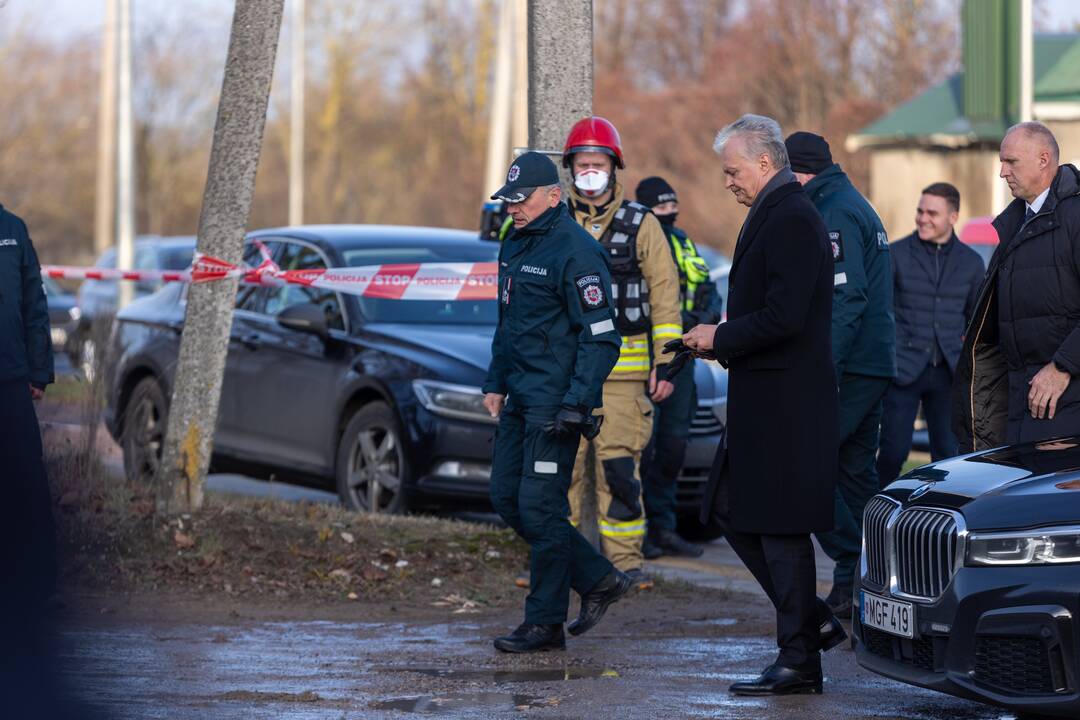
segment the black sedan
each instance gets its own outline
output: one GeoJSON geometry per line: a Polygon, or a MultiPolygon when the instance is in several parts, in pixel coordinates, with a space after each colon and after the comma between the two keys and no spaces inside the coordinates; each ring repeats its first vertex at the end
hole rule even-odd
{"type": "Polygon", "coordinates": [[[855,591],[854,629],[858,662],[872,671],[905,682],[1027,713],[1080,718],[1080,437],[996,449],[943,461],[911,471],[873,498],[865,509],[862,563],[855,591]]]}
{"type": "MultiPolygon", "coordinates": [[[[437,500],[440,505],[486,505],[494,422],[482,406],[481,388],[490,359],[490,346],[497,315],[495,301],[432,301],[375,299],[292,285],[280,288],[240,287],[237,298],[214,445],[212,468],[333,488],[350,508],[397,513],[437,500]]],[[[106,424],[123,449],[126,472],[133,479],[147,479],[157,468],[174,377],[184,313],[185,286],[173,284],[119,312],[109,354],[117,360],[109,378],[106,424]]],[[[384,226],[315,226],[258,231],[249,237],[262,240],[283,270],[405,263],[494,261],[499,246],[460,231],[384,226]]],[[[724,412],[723,383],[705,366],[691,452],[700,468],[688,462],[680,494],[686,504],[700,494],[724,412]]],[[[249,244],[245,259],[257,266],[259,252],[249,244]]]]}

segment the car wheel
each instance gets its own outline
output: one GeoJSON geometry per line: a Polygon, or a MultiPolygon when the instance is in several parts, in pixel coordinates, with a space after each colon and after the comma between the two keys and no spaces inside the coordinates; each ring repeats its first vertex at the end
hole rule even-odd
{"type": "Polygon", "coordinates": [[[121,442],[126,477],[133,482],[152,482],[160,466],[167,424],[168,407],[165,395],[158,382],[152,377],[146,377],[139,381],[133,390],[125,408],[121,442]]]}
{"type": "Polygon", "coordinates": [[[699,543],[710,542],[723,536],[723,531],[717,524],[703,525],[696,514],[690,515],[680,516],[677,520],[677,530],[680,536],[690,541],[699,543]]]}
{"type": "Polygon", "coordinates": [[[337,452],[337,489],[343,504],[353,510],[381,513],[403,513],[407,511],[409,495],[408,469],[398,421],[392,409],[383,402],[372,402],[359,409],[349,420],[342,435],[337,452]]]}

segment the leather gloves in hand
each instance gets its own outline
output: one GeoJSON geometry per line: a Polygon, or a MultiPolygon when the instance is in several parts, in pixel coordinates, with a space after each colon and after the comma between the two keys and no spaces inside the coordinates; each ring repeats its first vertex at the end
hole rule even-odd
{"type": "Polygon", "coordinates": [[[544,426],[544,431],[553,434],[560,434],[579,433],[588,440],[592,440],[599,432],[603,418],[591,416],[588,410],[578,407],[564,405],[560,407],[554,419],[544,426]]]}

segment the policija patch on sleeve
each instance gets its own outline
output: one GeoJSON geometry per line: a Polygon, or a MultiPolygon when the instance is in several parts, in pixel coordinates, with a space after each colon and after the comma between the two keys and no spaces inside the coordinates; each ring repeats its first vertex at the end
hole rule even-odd
{"type": "Polygon", "coordinates": [[[603,288],[601,279],[598,274],[588,274],[575,277],[575,283],[582,308],[587,311],[608,307],[608,300],[603,288]]]}
{"type": "Polygon", "coordinates": [[[835,263],[843,262],[844,258],[844,250],[842,242],[841,233],[838,231],[829,231],[828,234],[833,258],[835,263]]]}

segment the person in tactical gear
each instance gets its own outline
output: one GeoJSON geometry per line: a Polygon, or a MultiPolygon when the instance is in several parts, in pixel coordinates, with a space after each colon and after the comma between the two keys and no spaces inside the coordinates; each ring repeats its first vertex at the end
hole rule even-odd
{"type": "MultiPolygon", "coordinates": [[[[699,557],[703,552],[702,548],[686,541],[676,531],[676,486],[685,457],[690,428],[697,404],[692,358],[685,369],[672,379],[675,388],[668,398],[656,404],[656,418],[652,439],[642,458],[642,474],[647,530],[642,552],[646,560],[668,555],[699,557]]],[[[640,181],[635,191],[637,201],[651,209],[666,234],[679,277],[679,296],[683,330],[688,331],[698,324],[716,324],[720,322],[722,301],[714,283],[710,281],[708,265],[686,232],[676,226],[679,204],[675,189],[664,178],[653,176],[640,181]]]]}
{"type": "MultiPolygon", "coordinates": [[[[591,116],[578,121],[569,132],[563,151],[563,164],[574,177],[568,200],[574,219],[598,242],[610,261],[612,279],[611,298],[621,342],[620,356],[603,387],[604,425],[593,443],[596,459],[596,496],[601,547],[617,568],[631,575],[639,588],[651,587],[651,580],[644,574],[642,548],[646,527],[639,470],[641,456],[652,434],[654,402],[664,402],[674,389],[664,373],[671,356],[661,354],[665,343],[682,335],[678,276],[665,233],[657,219],[645,206],[625,198],[624,189],[614,176],[617,169],[625,168],[621,142],[615,127],[603,117],[591,116]]],[[[573,523],[579,523],[584,497],[588,441],[581,442],[570,492],[573,523]]]]}
{"type": "Polygon", "coordinates": [[[595,242],[574,223],[564,203],[556,166],[541,153],[529,152],[516,159],[509,168],[506,185],[493,196],[506,202],[514,227],[500,247],[498,281],[499,320],[492,344],[492,362],[483,388],[485,408],[499,421],[494,440],[490,494],[495,511],[530,545],[530,591],[526,599],[525,622],[511,634],[494,640],[495,648],[505,652],[523,653],[566,648],[563,624],[567,617],[571,587],[581,595],[580,616],[566,628],[572,635],[580,635],[597,623],[610,605],[631,589],[631,579],[611,565],[569,522],[570,508],[567,498],[580,437],[595,435],[599,419],[591,415],[601,404],[603,382],[617,361],[620,342],[610,292],[612,285],[605,257],[595,242]]]}

